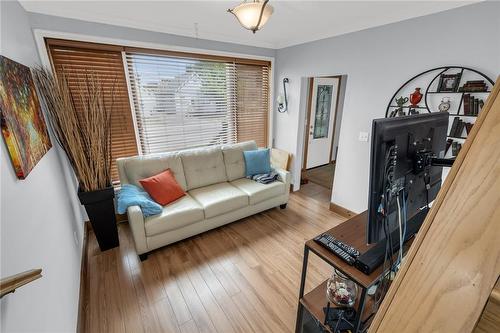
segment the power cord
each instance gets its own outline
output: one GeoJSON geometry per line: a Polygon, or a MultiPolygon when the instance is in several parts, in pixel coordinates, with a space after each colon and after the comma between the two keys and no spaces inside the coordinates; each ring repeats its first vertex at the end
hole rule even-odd
{"type": "MultiPolygon", "coordinates": [[[[381,201],[379,205],[378,212],[381,218],[382,225],[385,238],[385,252],[383,266],[383,271],[388,273],[380,280],[374,298],[373,311],[376,311],[389,287],[391,274],[394,268],[392,244],[392,236],[389,230],[389,216],[390,206],[393,200],[394,182],[394,173],[396,165],[397,155],[397,145],[393,145],[386,151],[384,175],[382,185],[383,185],[384,193],[381,197],[381,201]]],[[[398,209],[398,215],[401,213],[398,209]]],[[[400,196],[398,192],[396,196],[400,196]]]]}

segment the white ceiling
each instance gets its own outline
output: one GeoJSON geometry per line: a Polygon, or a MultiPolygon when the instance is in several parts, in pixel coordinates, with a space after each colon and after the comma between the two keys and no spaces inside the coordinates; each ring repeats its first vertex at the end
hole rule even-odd
{"type": "Polygon", "coordinates": [[[325,38],[430,14],[466,5],[478,1],[314,1],[270,1],[274,9],[274,13],[263,29],[255,34],[243,29],[232,15],[226,12],[228,8],[236,6],[240,1],[61,1],[26,1],[19,1],[27,11],[88,21],[136,28],[198,38],[278,49],[285,47],[325,38]]]}

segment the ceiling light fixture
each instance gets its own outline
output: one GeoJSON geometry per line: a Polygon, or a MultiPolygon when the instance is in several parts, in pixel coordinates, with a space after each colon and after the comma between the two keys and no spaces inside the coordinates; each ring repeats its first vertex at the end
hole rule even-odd
{"type": "Polygon", "coordinates": [[[273,12],[273,7],[270,5],[268,5],[269,0],[265,0],[263,1],[259,0],[247,1],[246,0],[240,4],[232,9],[228,9],[227,11],[235,16],[243,27],[250,30],[254,33],[262,28],[271,16],[273,12]]]}

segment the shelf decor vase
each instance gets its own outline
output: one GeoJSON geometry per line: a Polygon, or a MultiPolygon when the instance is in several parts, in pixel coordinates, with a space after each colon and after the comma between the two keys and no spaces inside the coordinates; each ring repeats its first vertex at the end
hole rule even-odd
{"type": "Polygon", "coordinates": [[[395,98],[395,101],[398,107],[403,107],[405,103],[407,103],[409,99],[408,97],[402,97],[402,96],[398,98],[395,98]]]}
{"type": "Polygon", "coordinates": [[[423,96],[420,91],[421,88],[415,88],[415,90],[414,92],[410,94],[410,99],[411,107],[418,107],[418,103],[421,101],[423,96]]]}
{"type": "Polygon", "coordinates": [[[407,103],[409,99],[408,97],[404,97],[402,96],[398,98],[395,98],[395,101],[398,107],[395,111],[394,116],[404,116],[405,114],[403,107],[405,103],[407,103]]]}

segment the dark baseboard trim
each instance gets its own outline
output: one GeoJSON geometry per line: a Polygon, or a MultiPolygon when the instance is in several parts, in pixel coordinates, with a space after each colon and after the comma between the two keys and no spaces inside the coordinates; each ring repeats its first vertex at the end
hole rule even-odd
{"type": "Polygon", "coordinates": [[[80,284],[77,325],[76,333],[82,333],[86,331],[85,324],[86,324],[87,308],[89,303],[88,300],[89,292],[87,274],[88,240],[89,231],[90,227],[90,222],[86,221],[85,220],[83,228],[84,235],[83,236],[82,257],[81,261],[80,284]]]}
{"type": "Polygon", "coordinates": [[[330,211],[337,213],[337,214],[346,218],[351,218],[359,214],[357,214],[339,205],[330,202],[330,208],[329,206],[330,211]]]}

